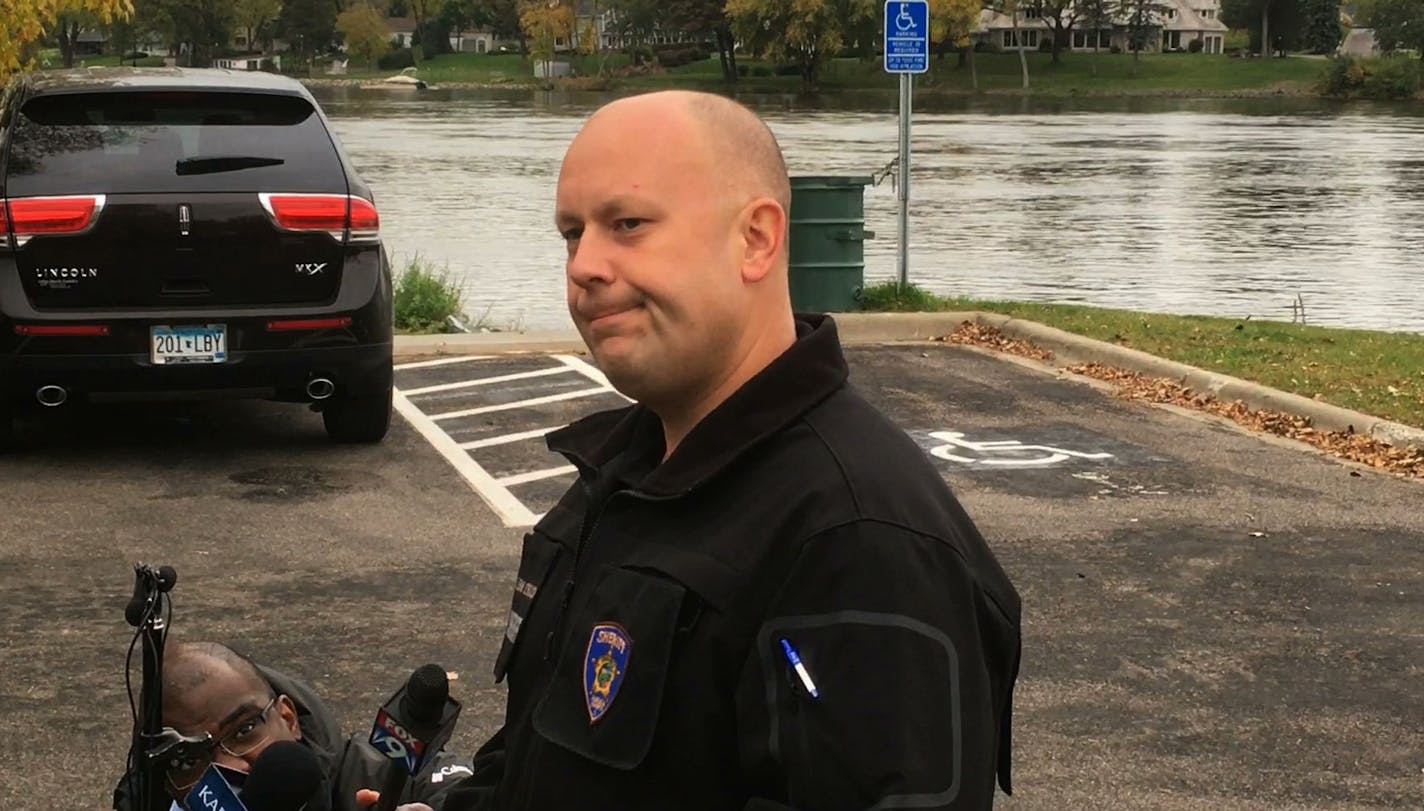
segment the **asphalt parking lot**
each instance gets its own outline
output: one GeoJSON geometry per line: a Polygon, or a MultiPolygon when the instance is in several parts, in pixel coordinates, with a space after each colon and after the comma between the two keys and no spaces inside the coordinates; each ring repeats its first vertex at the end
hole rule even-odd
{"type": "MultiPolygon", "coordinates": [[[[1024,598],[1026,647],[1016,708],[1016,794],[999,805],[1019,809],[1419,809],[1424,802],[1424,489],[1196,417],[1116,400],[1094,387],[961,347],[918,345],[851,349],[852,379],[931,452],[995,548],[1024,598]]],[[[376,708],[415,666],[432,660],[461,675],[452,687],[467,709],[452,746],[469,752],[499,724],[503,700],[489,673],[506,612],[520,535],[572,479],[566,463],[543,448],[543,433],[587,412],[623,402],[580,357],[539,355],[466,359],[401,369],[401,414],[386,442],[376,447],[332,447],[315,416],[298,407],[261,404],[130,406],[48,413],[25,423],[21,451],[0,459],[0,585],[6,594],[0,704],[17,745],[0,765],[0,807],[13,811],[59,807],[106,808],[130,730],[122,664],[131,633],[122,616],[137,559],[176,567],[174,636],[221,639],[311,680],[352,732],[368,728],[376,708]]]]}

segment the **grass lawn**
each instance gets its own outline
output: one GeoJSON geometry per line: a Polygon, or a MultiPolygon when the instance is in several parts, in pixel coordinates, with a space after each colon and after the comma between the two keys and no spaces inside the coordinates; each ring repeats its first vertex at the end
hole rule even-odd
{"type": "MultiPolygon", "coordinates": [[[[1220,93],[1276,90],[1311,92],[1327,63],[1302,57],[1266,60],[1199,54],[1143,54],[1135,67],[1131,54],[1064,53],[1056,66],[1048,53],[1029,53],[1030,93],[1051,95],[1084,94],[1118,95],[1172,93],[1220,93]]],[[[532,65],[516,54],[447,54],[422,61],[417,74],[430,83],[533,84],[532,65]]],[[[661,73],[635,76],[613,76],[611,85],[618,88],[688,87],[714,89],[723,87],[719,60],[714,57],[661,73]]],[[[823,91],[861,90],[895,92],[898,79],[884,73],[879,60],[836,59],[827,67],[820,84],[823,91]]],[[[1018,56],[1011,53],[980,53],[975,58],[981,92],[1019,92],[1021,79],[1018,56]]],[[[958,67],[956,55],[933,60],[931,72],[916,78],[919,92],[972,93],[969,69],[958,67]]],[[[795,92],[802,88],[798,75],[776,76],[768,64],[753,60],[738,60],[748,74],[739,80],[739,88],[750,91],[795,92]]],[[[583,76],[597,75],[600,61],[597,57],[578,57],[576,71],[583,76]]],[[[609,54],[601,60],[605,69],[615,73],[629,62],[623,54],[609,54]]],[[[375,78],[393,75],[397,70],[351,70],[351,78],[375,78]]]]}
{"type": "Polygon", "coordinates": [[[881,309],[981,310],[1003,313],[1259,383],[1414,426],[1424,427],[1424,334],[1329,328],[1270,321],[1158,314],[1044,303],[988,301],[928,296],[897,302],[872,287],[867,298],[881,309]]]}

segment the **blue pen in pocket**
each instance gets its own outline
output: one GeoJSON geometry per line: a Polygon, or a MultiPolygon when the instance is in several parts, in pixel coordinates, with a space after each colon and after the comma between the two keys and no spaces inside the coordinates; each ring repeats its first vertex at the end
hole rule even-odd
{"type": "Polygon", "coordinates": [[[794,670],[808,693],[813,698],[819,698],[819,692],[808,671],[796,650],[787,639],[783,638],[779,640],[785,657],[794,670]]]}

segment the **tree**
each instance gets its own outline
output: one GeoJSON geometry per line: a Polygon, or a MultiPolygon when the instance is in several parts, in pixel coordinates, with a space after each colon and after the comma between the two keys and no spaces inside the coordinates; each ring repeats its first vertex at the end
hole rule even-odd
{"type": "Polygon", "coordinates": [[[1136,75],[1137,67],[1141,52],[1151,43],[1159,38],[1163,19],[1168,7],[1157,0],[1120,0],[1116,16],[1123,21],[1127,32],[1129,47],[1133,54],[1133,75],[1136,75]]]}
{"type": "Polygon", "coordinates": [[[231,37],[236,20],[231,0],[156,0],[163,18],[167,23],[167,31],[171,43],[185,44],[188,51],[188,65],[203,67],[210,65],[213,58],[225,48],[231,37]]]}
{"type": "Polygon", "coordinates": [[[130,15],[133,10],[131,0],[4,0],[4,13],[0,15],[0,77],[28,65],[42,36],[55,25],[61,13],[67,12],[92,14],[95,22],[105,24],[130,15]]]}
{"type": "MultiPolygon", "coordinates": [[[[1079,0],[1079,7],[1080,23],[1083,29],[1091,33],[1095,55],[1100,51],[1101,37],[1101,32],[1105,30],[1111,30],[1114,24],[1112,0],[1079,0]]],[[[1097,60],[1095,56],[1092,70],[1093,75],[1097,76],[1097,60]]]]}
{"type": "Polygon", "coordinates": [[[1251,31],[1253,49],[1264,56],[1274,51],[1288,50],[1296,41],[1299,29],[1301,0],[1222,0],[1222,21],[1231,28],[1251,31]]]}
{"type": "Polygon", "coordinates": [[[475,5],[484,20],[496,37],[503,39],[519,38],[522,43],[525,36],[520,23],[519,0],[476,0],[475,5]]]}
{"type": "Polygon", "coordinates": [[[55,17],[55,35],[60,49],[62,62],[65,68],[73,67],[78,38],[83,31],[96,25],[98,21],[95,15],[75,0],[61,0],[55,17]]]}
{"type": "Polygon", "coordinates": [[[559,38],[568,41],[572,38],[575,21],[574,9],[568,0],[522,0],[520,8],[520,24],[526,36],[530,54],[535,60],[545,64],[545,78],[551,76],[551,66],[559,38]]]}
{"type": "Polygon", "coordinates": [[[1022,77],[1022,89],[1028,89],[1030,81],[1026,55],[1022,45],[1023,41],[1021,30],[1019,26],[1020,16],[1022,12],[1022,0],[998,0],[997,6],[992,6],[1001,13],[1011,16],[1013,25],[1013,40],[1019,55],[1022,77]]]}
{"type": "MultiPolygon", "coordinates": [[[[426,29],[426,21],[437,8],[437,0],[404,0],[415,22],[415,36],[412,49],[415,59],[418,63],[423,58],[425,49],[424,45],[430,34],[426,29]]],[[[437,46],[434,50],[438,53],[442,50],[437,46]]]]}
{"type": "Polygon", "coordinates": [[[279,27],[292,49],[305,61],[309,61],[315,54],[328,52],[335,37],[337,11],[331,0],[285,0],[279,19],[279,27]]]}
{"type": "Polygon", "coordinates": [[[613,14],[611,31],[621,40],[627,44],[630,53],[636,53],[652,40],[660,28],[660,22],[666,18],[660,0],[609,0],[608,5],[613,14]]]}
{"type": "Polygon", "coordinates": [[[1419,0],[1371,0],[1361,7],[1360,20],[1373,29],[1378,43],[1382,51],[1390,53],[1414,48],[1424,60],[1424,3],[1419,0]]]}
{"type": "Polygon", "coordinates": [[[737,40],[747,45],[751,50],[776,63],[798,66],[805,91],[814,91],[818,86],[820,76],[825,66],[840,48],[844,40],[844,25],[854,16],[856,4],[831,0],[727,0],[726,12],[737,40]]]}
{"type": "Polygon", "coordinates": [[[962,54],[967,52],[967,61],[970,68],[972,85],[977,91],[977,70],[973,62],[973,48],[970,39],[979,19],[981,4],[980,0],[929,0],[930,40],[939,46],[940,59],[951,50],[959,50],[962,54]]]}
{"type": "Polygon", "coordinates": [[[1302,42],[1310,52],[1318,54],[1331,54],[1338,48],[1343,36],[1340,20],[1340,9],[1339,0],[1302,0],[1302,42]]]}
{"type": "Polygon", "coordinates": [[[165,36],[165,45],[172,45],[167,35],[171,32],[172,25],[160,3],[155,0],[135,0],[133,4],[133,13],[126,18],[116,18],[108,27],[109,36],[117,53],[121,55],[137,51],[140,44],[156,34],[165,36]]]}
{"type": "Polygon", "coordinates": [[[665,0],[659,4],[663,9],[666,30],[682,32],[695,39],[713,39],[718,50],[724,81],[729,84],[737,82],[736,51],[737,42],[734,35],[731,18],[726,9],[728,5],[721,0],[665,0]]]}
{"type": "Polygon", "coordinates": [[[1051,60],[1055,65],[1060,62],[1061,47],[1070,40],[1073,29],[1081,17],[1081,0],[1036,0],[1035,6],[1041,18],[1049,22],[1052,39],[1051,48],[1051,60]]]}
{"type": "Polygon", "coordinates": [[[371,66],[389,50],[389,30],[383,18],[373,7],[362,2],[357,2],[337,16],[336,28],[344,37],[347,52],[354,58],[371,66]]]}
{"type": "Polygon", "coordinates": [[[249,51],[257,51],[256,43],[263,40],[264,29],[280,15],[282,7],[281,0],[235,0],[233,6],[235,13],[235,23],[239,31],[243,32],[249,51]]]}

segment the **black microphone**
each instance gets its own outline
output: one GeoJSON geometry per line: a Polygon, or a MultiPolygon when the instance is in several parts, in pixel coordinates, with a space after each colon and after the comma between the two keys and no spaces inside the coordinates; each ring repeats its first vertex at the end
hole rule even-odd
{"type": "Polygon", "coordinates": [[[391,811],[396,807],[407,780],[416,775],[431,762],[451,735],[461,709],[460,703],[449,696],[448,676],[444,668],[435,664],[427,664],[417,669],[379,710],[371,733],[370,742],[377,751],[391,759],[390,771],[381,790],[377,811],[391,811]]]}
{"type": "Polygon", "coordinates": [[[253,763],[250,772],[241,789],[240,800],[248,811],[331,811],[331,792],[326,775],[315,755],[308,747],[296,741],[278,741],[267,746],[253,763]]]}
{"type": "Polygon", "coordinates": [[[173,567],[165,565],[157,568],[143,564],[136,564],[134,592],[125,610],[125,617],[130,626],[137,627],[142,623],[145,610],[155,593],[166,593],[172,590],[177,581],[177,574],[173,567]]]}

